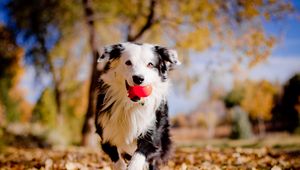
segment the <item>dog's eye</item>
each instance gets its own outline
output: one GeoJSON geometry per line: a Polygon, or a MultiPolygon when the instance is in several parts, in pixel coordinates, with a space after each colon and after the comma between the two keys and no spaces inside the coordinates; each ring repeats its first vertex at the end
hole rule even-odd
{"type": "Polygon", "coordinates": [[[149,68],[153,68],[154,67],[153,63],[149,62],[151,63],[148,63],[147,67],[149,68]]]}
{"type": "Polygon", "coordinates": [[[132,64],[130,60],[128,60],[124,63],[128,66],[131,66],[132,64]]]}

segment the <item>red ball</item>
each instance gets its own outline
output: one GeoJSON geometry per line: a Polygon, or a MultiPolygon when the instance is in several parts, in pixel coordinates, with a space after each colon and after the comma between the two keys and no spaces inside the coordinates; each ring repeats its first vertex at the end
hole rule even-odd
{"type": "Polygon", "coordinates": [[[136,96],[140,98],[143,97],[148,97],[152,92],[152,86],[148,85],[146,86],[130,86],[128,90],[128,97],[131,98],[136,97],[136,96]]]}

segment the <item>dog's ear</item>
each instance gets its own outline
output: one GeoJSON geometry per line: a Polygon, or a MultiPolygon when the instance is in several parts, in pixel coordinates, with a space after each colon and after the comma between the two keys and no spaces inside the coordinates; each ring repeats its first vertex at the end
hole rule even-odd
{"type": "Polygon", "coordinates": [[[165,47],[159,46],[154,46],[154,50],[155,52],[159,57],[159,59],[165,62],[169,68],[167,69],[172,69],[174,66],[182,64],[181,63],[178,59],[178,55],[176,51],[172,49],[169,49],[165,47]]]}
{"type": "Polygon", "coordinates": [[[165,80],[167,79],[167,75],[168,71],[172,70],[176,65],[180,65],[181,63],[178,59],[178,55],[176,51],[171,49],[165,48],[167,47],[158,46],[154,46],[154,51],[157,56],[158,56],[159,60],[158,66],[157,66],[159,70],[160,75],[161,75],[163,80],[165,80]]]}
{"type": "Polygon", "coordinates": [[[97,61],[98,63],[112,60],[117,59],[121,56],[122,51],[125,49],[123,45],[121,44],[115,44],[113,45],[105,46],[103,50],[101,51],[103,51],[101,56],[99,57],[97,61]]]}

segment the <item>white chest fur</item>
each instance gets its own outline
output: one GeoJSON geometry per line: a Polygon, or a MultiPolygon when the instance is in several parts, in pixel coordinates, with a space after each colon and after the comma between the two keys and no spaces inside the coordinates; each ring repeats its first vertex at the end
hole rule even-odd
{"type": "Polygon", "coordinates": [[[154,109],[155,109],[153,104],[149,104],[142,106],[137,103],[131,104],[132,106],[125,105],[118,102],[117,101],[111,109],[112,113],[110,114],[104,114],[100,118],[101,123],[103,127],[103,143],[108,141],[112,144],[118,146],[118,148],[126,148],[130,145],[134,144],[138,136],[144,133],[149,129],[153,127],[155,122],[155,114],[154,109]]]}
{"type": "Polygon", "coordinates": [[[130,99],[125,95],[123,91],[117,91],[112,87],[108,90],[105,98],[105,102],[104,106],[102,110],[104,110],[112,104],[112,106],[109,113],[104,113],[99,116],[98,121],[101,125],[103,127],[102,142],[109,142],[113,145],[117,146],[119,150],[121,150],[131,154],[135,151],[136,147],[136,140],[138,136],[143,135],[149,130],[155,126],[155,121],[156,119],[155,112],[159,106],[160,102],[165,98],[167,83],[162,86],[153,87],[153,93],[148,97],[144,99],[144,106],[139,103],[130,101],[130,99]]]}

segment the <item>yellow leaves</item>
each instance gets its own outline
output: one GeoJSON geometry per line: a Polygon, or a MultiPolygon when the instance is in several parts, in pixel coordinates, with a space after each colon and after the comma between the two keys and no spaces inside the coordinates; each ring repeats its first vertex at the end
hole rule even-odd
{"type": "Polygon", "coordinates": [[[256,17],[260,14],[260,7],[264,6],[263,5],[263,0],[256,0],[246,1],[240,0],[239,2],[243,8],[243,10],[241,10],[240,9],[239,14],[241,18],[250,19],[256,17]]]}
{"type": "Polygon", "coordinates": [[[10,78],[12,85],[14,85],[18,83],[21,75],[22,75],[24,71],[22,65],[22,60],[24,56],[24,50],[17,45],[13,37],[11,32],[7,29],[4,26],[0,25],[0,67],[1,74],[0,72],[1,77],[0,78],[5,78],[6,75],[10,78]]]}
{"type": "MultiPolygon", "coordinates": [[[[19,115],[19,112],[23,111],[24,93],[19,86],[20,79],[24,72],[24,67],[22,66],[22,62],[24,55],[24,50],[17,45],[13,36],[11,32],[3,26],[0,25],[0,82],[0,86],[1,90],[0,95],[0,104],[1,110],[0,116],[4,113],[8,119],[12,120],[16,120],[20,118],[22,119],[21,115],[19,115]]],[[[30,110],[25,114],[29,114],[30,110]]]]}
{"type": "Polygon", "coordinates": [[[270,83],[266,81],[262,81],[262,82],[257,83],[247,82],[245,88],[245,92],[244,97],[241,103],[241,105],[249,114],[253,119],[257,119],[268,120],[272,117],[271,111],[273,107],[274,103],[274,96],[278,91],[278,89],[270,83]]]}
{"type": "Polygon", "coordinates": [[[163,32],[162,28],[158,25],[157,24],[153,26],[151,32],[144,33],[146,34],[141,38],[140,39],[141,42],[146,42],[154,44],[163,44],[164,40],[162,36],[160,36],[164,33],[163,32]]]}
{"type": "Polygon", "coordinates": [[[254,28],[256,29],[251,29],[240,37],[239,38],[235,43],[234,47],[249,59],[249,67],[252,67],[258,63],[265,60],[271,53],[271,51],[276,41],[276,39],[272,36],[268,36],[264,33],[262,29],[254,28]]]}
{"type": "MultiPolygon", "coordinates": [[[[274,37],[267,35],[262,25],[264,19],[269,19],[275,15],[283,15],[289,12],[292,7],[290,3],[277,0],[250,0],[252,1],[240,0],[228,1],[216,0],[212,1],[208,0],[184,0],[180,1],[174,0],[161,0],[156,2],[154,19],[157,23],[146,31],[139,40],[148,42],[163,43],[174,45],[182,50],[190,50],[203,51],[213,46],[214,44],[223,46],[235,52],[244,59],[249,60],[249,66],[251,67],[267,58],[271,53],[272,48],[276,42],[274,37]]],[[[104,22],[111,20],[107,24],[101,25],[104,38],[103,39],[108,41],[112,39],[116,41],[122,39],[126,38],[128,34],[134,34],[140,30],[146,22],[149,11],[149,1],[144,1],[130,0],[125,2],[117,0],[102,2],[95,1],[96,13],[102,16],[104,22]],[[115,36],[110,39],[109,36],[115,36]]]]}
{"type": "Polygon", "coordinates": [[[189,32],[183,28],[182,33],[183,34],[180,41],[177,42],[177,47],[184,49],[188,49],[187,48],[196,50],[197,51],[202,51],[206,49],[211,46],[212,42],[210,38],[210,31],[208,27],[202,26],[204,27],[198,27],[197,29],[190,32],[189,32]]]}

